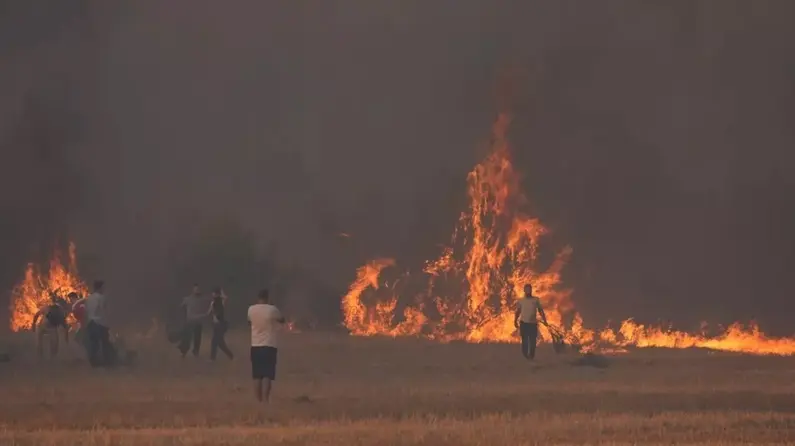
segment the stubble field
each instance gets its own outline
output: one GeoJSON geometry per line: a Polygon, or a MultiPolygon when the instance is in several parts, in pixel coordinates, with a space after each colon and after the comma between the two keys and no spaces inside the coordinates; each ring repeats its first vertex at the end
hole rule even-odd
{"type": "Polygon", "coordinates": [[[13,361],[0,364],[0,444],[42,445],[236,445],[259,444],[311,445],[430,445],[633,444],[785,444],[795,441],[795,358],[758,357],[697,351],[641,350],[609,358],[608,368],[572,365],[579,356],[572,354],[555,355],[549,345],[541,345],[536,363],[524,361],[516,345],[437,344],[418,340],[354,338],[336,334],[294,334],[284,335],[272,404],[266,407],[253,401],[245,333],[233,333],[228,340],[238,356],[231,363],[224,357],[210,364],[204,344],[201,357],[181,360],[176,350],[160,338],[137,342],[140,358],[136,367],[92,371],[73,348],[56,361],[41,361],[19,349],[33,339],[20,334],[6,340],[16,346],[13,361]]]}

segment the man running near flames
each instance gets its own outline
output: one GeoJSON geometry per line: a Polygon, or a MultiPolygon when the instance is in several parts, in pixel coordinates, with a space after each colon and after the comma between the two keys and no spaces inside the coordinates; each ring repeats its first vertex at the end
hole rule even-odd
{"type": "Polygon", "coordinates": [[[541,321],[544,325],[548,325],[545,313],[540,303],[540,299],[532,294],[533,290],[532,285],[528,283],[523,287],[524,296],[518,300],[515,315],[514,325],[518,328],[521,338],[521,343],[522,353],[524,357],[531,360],[534,359],[538,335],[538,316],[540,315],[541,321]]]}
{"type": "Polygon", "coordinates": [[[49,336],[50,352],[50,358],[56,357],[59,349],[59,336],[58,329],[62,327],[64,334],[65,342],[69,343],[69,327],[66,321],[68,313],[64,299],[60,298],[55,292],[50,292],[51,303],[41,308],[34,316],[32,324],[32,329],[37,335],[37,352],[39,357],[43,357],[44,336],[49,336]]]}

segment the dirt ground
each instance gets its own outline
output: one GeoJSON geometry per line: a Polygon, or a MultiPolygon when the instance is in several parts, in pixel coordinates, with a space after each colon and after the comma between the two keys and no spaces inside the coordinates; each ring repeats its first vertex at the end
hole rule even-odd
{"type": "Polygon", "coordinates": [[[408,445],[655,444],[782,444],[795,442],[795,358],[758,357],[696,351],[640,350],[609,358],[606,369],[573,364],[577,354],[555,355],[550,345],[542,345],[535,364],[522,359],[518,345],[438,344],[410,339],[366,339],[333,334],[289,334],[284,336],[272,405],[263,407],[252,400],[246,333],[234,333],[229,342],[238,356],[232,363],[222,356],[215,364],[208,361],[208,345],[203,345],[201,357],[181,360],[175,349],[160,338],[134,341],[140,356],[136,367],[113,370],[91,370],[74,347],[55,361],[40,361],[23,348],[33,340],[29,333],[4,339],[12,352],[12,361],[0,365],[0,444],[91,445],[216,445],[273,444],[298,445],[408,445]]]}

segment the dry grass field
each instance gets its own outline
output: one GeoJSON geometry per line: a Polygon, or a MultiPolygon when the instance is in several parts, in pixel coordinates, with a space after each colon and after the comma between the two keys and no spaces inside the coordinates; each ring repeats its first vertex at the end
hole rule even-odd
{"type": "Polygon", "coordinates": [[[0,445],[236,445],[259,444],[310,445],[430,445],[633,444],[783,444],[795,442],[795,358],[758,357],[695,351],[640,350],[611,358],[607,369],[573,365],[576,354],[555,355],[549,345],[542,345],[536,363],[523,361],[516,345],[437,344],[411,339],[369,339],[330,334],[291,334],[284,337],[273,403],[265,407],[252,401],[245,333],[237,333],[229,340],[239,356],[233,361],[208,362],[205,345],[202,358],[181,360],[174,349],[159,339],[139,343],[140,360],[134,368],[92,370],[72,351],[55,362],[39,361],[28,353],[18,353],[20,345],[31,341],[29,333],[7,339],[18,351],[9,363],[0,363],[0,445]]]}

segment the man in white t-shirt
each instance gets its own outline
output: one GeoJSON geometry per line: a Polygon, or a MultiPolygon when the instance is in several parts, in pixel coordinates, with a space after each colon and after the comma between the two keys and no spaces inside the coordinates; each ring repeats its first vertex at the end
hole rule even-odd
{"type": "Polygon", "coordinates": [[[100,280],[96,280],[93,286],[94,292],[85,298],[85,317],[87,321],[88,345],[89,362],[92,367],[108,366],[113,365],[115,356],[115,351],[111,343],[109,328],[107,317],[107,309],[106,298],[104,294],[104,281],[100,280]]]}
{"type": "Polygon", "coordinates": [[[520,330],[522,353],[524,357],[531,360],[534,359],[538,334],[538,316],[541,315],[541,321],[544,325],[548,325],[544,311],[540,304],[540,299],[532,295],[532,285],[528,283],[524,287],[524,297],[518,300],[515,315],[514,325],[520,330]]]}
{"type": "Polygon", "coordinates": [[[269,293],[267,289],[259,291],[257,303],[248,308],[248,320],[251,327],[251,350],[250,355],[252,367],[252,376],[255,382],[255,396],[259,402],[269,402],[272,383],[275,379],[277,359],[277,349],[278,333],[285,322],[284,318],[277,308],[269,303],[269,293]]]}

